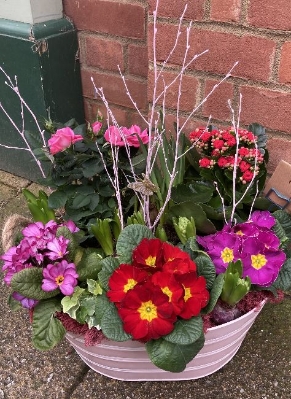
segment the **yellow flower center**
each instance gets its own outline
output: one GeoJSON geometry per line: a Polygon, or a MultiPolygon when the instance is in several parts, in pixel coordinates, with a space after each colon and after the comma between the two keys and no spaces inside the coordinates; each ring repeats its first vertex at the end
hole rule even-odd
{"type": "Polygon", "coordinates": [[[267,261],[266,256],[262,254],[257,254],[259,255],[251,255],[251,259],[252,267],[256,269],[257,270],[261,269],[262,267],[266,265],[267,261]]]}
{"type": "Polygon", "coordinates": [[[192,297],[190,288],[186,288],[184,287],[185,292],[184,295],[184,301],[186,302],[192,297]]]}
{"type": "Polygon", "coordinates": [[[157,309],[156,304],[155,306],[151,300],[150,301],[144,302],[141,305],[138,310],[141,320],[146,320],[150,323],[153,319],[157,318],[157,309]]]}
{"type": "Polygon", "coordinates": [[[169,302],[171,302],[172,296],[172,291],[168,288],[170,287],[165,286],[167,287],[162,288],[162,292],[168,296],[169,298],[169,302]]]}
{"type": "Polygon", "coordinates": [[[243,232],[240,230],[235,233],[240,236],[244,236],[243,232]]]}
{"type": "Polygon", "coordinates": [[[145,262],[147,266],[153,267],[157,266],[155,264],[156,260],[156,257],[150,256],[146,259],[145,258],[145,262]]]}
{"type": "Polygon", "coordinates": [[[55,281],[57,285],[61,285],[62,284],[64,280],[64,276],[62,275],[60,275],[56,277],[55,280],[55,281]]]}
{"type": "Polygon", "coordinates": [[[223,261],[223,262],[228,264],[230,262],[234,259],[233,250],[227,247],[221,252],[221,258],[223,261]]]}
{"type": "Polygon", "coordinates": [[[125,292],[125,293],[134,288],[134,287],[137,283],[137,281],[133,279],[129,278],[131,279],[128,279],[127,284],[125,284],[123,288],[123,292],[125,292]]]}

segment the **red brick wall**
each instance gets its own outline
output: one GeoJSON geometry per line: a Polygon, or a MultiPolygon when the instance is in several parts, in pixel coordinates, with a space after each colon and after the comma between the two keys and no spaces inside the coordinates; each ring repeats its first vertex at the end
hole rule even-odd
{"type": "Polygon", "coordinates": [[[146,113],[148,107],[147,96],[147,76],[148,66],[147,43],[147,5],[145,1],[125,0],[121,1],[109,0],[63,0],[64,12],[74,23],[79,32],[81,70],[86,117],[90,122],[94,120],[98,109],[104,111],[102,104],[95,99],[91,78],[92,76],[97,87],[102,87],[116,117],[121,125],[126,125],[138,119],[133,106],[125,92],[123,83],[119,73],[118,66],[124,75],[131,93],[139,108],[146,113]]]}
{"type": "MultiPolygon", "coordinates": [[[[239,62],[232,74],[197,112],[187,127],[188,130],[198,125],[206,123],[210,114],[214,124],[228,126],[230,122],[230,113],[227,103],[229,98],[236,110],[240,92],[242,97],[241,125],[247,126],[250,122],[258,122],[266,127],[269,135],[270,171],[274,168],[280,158],[291,161],[291,0],[188,0],[188,6],[182,28],[184,33],[189,20],[193,21],[190,37],[190,55],[208,49],[208,53],[199,58],[188,67],[183,86],[180,107],[182,120],[189,114],[191,107],[198,103],[237,61],[239,62]]],[[[108,98],[121,124],[128,124],[135,121],[136,114],[124,91],[116,65],[119,65],[127,80],[135,100],[141,109],[145,112],[150,101],[153,81],[152,65],[153,53],[151,48],[152,38],[154,0],[124,0],[119,2],[114,0],[63,0],[65,13],[72,19],[79,31],[83,89],[88,119],[93,119],[98,105],[95,99],[90,79],[93,75],[97,86],[103,86],[108,98]]],[[[158,61],[163,61],[174,43],[177,26],[187,0],[160,0],[158,15],[157,54],[158,61]]],[[[169,67],[165,77],[166,82],[177,71],[182,61],[185,37],[183,32],[177,47],[170,60],[169,67]]],[[[176,86],[169,91],[167,98],[168,114],[174,114],[176,99],[176,86]]]]}

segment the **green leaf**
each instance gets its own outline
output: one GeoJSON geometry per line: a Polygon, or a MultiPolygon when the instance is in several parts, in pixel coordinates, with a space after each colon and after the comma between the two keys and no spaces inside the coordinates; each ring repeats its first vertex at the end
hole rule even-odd
{"type": "Polygon", "coordinates": [[[24,296],[30,298],[37,300],[41,300],[54,297],[60,293],[60,290],[58,289],[48,292],[43,291],[41,287],[42,285],[43,276],[42,272],[42,268],[34,267],[24,269],[14,275],[11,281],[11,288],[15,291],[24,296]]]}
{"type": "Polygon", "coordinates": [[[91,195],[90,198],[90,202],[89,207],[91,211],[94,211],[95,209],[98,205],[100,201],[100,199],[99,194],[95,193],[93,194],[95,195],[91,195]]]}
{"type": "Polygon", "coordinates": [[[63,339],[66,331],[61,322],[54,316],[56,312],[61,311],[60,300],[53,298],[41,302],[34,308],[32,328],[33,330],[33,335],[32,340],[35,347],[40,350],[47,350],[52,348],[63,339]]]}
{"type": "Polygon", "coordinates": [[[147,238],[149,239],[154,238],[153,234],[146,226],[133,224],[126,227],[122,230],[117,241],[116,246],[116,250],[117,254],[120,258],[121,263],[130,263],[132,260],[132,252],[134,248],[138,245],[143,238],[147,238]]]}
{"type": "Polygon", "coordinates": [[[101,263],[102,257],[100,252],[102,252],[100,250],[92,248],[86,248],[80,261],[77,266],[77,272],[79,276],[79,281],[85,281],[88,279],[93,279],[93,280],[97,279],[98,274],[100,271],[102,266],[101,263]]]}
{"type": "Polygon", "coordinates": [[[48,199],[48,204],[50,208],[54,209],[58,209],[64,207],[67,201],[68,197],[67,193],[65,191],[61,190],[57,190],[50,194],[50,195],[48,199]]]}
{"type": "Polygon", "coordinates": [[[103,197],[111,197],[114,193],[114,191],[111,185],[106,185],[104,186],[100,185],[98,189],[98,194],[103,197]]]}
{"type": "Polygon", "coordinates": [[[90,159],[84,162],[83,165],[83,171],[84,177],[89,178],[93,177],[93,176],[98,174],[102,172],[104,168],[104,166],[101,158],[98,159],[94,158],[95,159],[90,159]]]}
{"type": "Polygon", "coordinates": [[[152,340],[146,343],[146,349],[148,353],[150,360],[158,367],[164,370],[172,372],[181,372],[185,369],[187,364],[197,355],[204,345],[205,340],[203,332],[202,335],[193,343],[189,345],[181,345],[169,342],[162,338],[156,340],[152,340]]]}
{"type": "Polygon", "coordinates": [[[95,192],[94,188],[90,185],[75,185],[74,188],[74,193],[78,195],[81,194],[81,195],[85,195],[94,194],[95,192]]]}
{"type": "Polygon", "coordinates": [[[15,311],[17,311],[24,308],[22,306],[20,302],[20,301],[15,300],[12,296],[12,294],[11,293],[8,297],[7,303],[10,309],[14,312],[15,311]]]}
{"type": "Polygon", "coordinates": [[[87,279],[88,291],[94,295],[101,295],[102,293],[102,289],[99,283],[96,281],[92,279],[87,279]]]}
{"type": "Polygon", "coordinates": [[[67,256],[68,256],[69,260],[73,261],[75,257],[75,256],[79,249],[78,240],[78,234],[75,234],[70,231],[66,226],[61,226],[57,228],[56,236],[58,237],[62,236],[69,240],[69,242],[67,248],[67,249],[69,253],[67,256]]]}
{"type": "Polygon", "coordinates": [[[100,326],[102,318],[107,308],[109,300],[108,299],[105,293],[101,295],[98,295],[95,299],[95,314],[97,322],[97,324],[99,324],[100,326]]]}
{"type": "Polygon", "coordinates": [[[73,209],[78,209],[82,208],[86,206],[90,203],[90,199],[89,195],[78,194],[74,199],[72,204],[71,207],[73,209]]]}
{"type": "Polygon", "coordinates": [[[65,296],[61,301],[62,309],[64,313],[68,313],[71,317],[73,317],[70,312],[74,307],[74,313],[77,307],[78,309],[80,302],[80,298],[83,294],[85,291],[86,290],[78,286],[76,288],[75,286],[74,293],[70,296],[65,296]]]}
{"type": "Polygon", "coordinates": [[[209,186],[203,182],[198,181],[193,184],[185,185],[186,184],[181,184],[173,188],[171,198],[174,202],[179,203],[187,201],[191,201],[195,203],[201,203],[208,202],[212,197],[214,189],[213,186],[209,186]]]}
{"type": "MultiPolygon", "coordinates": [[[[200,204],[202,208],[206,214],[209,219],[216,220],[224,220],[224,214],[222,208],[223,207],[218,208],[214,208],[214,207],[208,204],[200,204]]],[[[229,207],[225,207],[225,216],[227,220],[229,218],[231,213],[231,209],[229,207]]],[[[218,204],[221,205],[221,202],[218,204]]],[[[214,200],[213,203],[215,200],[214,198],[214,200]]]]}
{"type": "Polygon", "coordinates": [[[98,275],[99,280],[102,287],[103,288],[107,291],[109,290],[108,281],[114,270],[119,267],[120,263],[118,259],[113,257],[105,257],[101,262],[101,266],[102,268],[98,275]]]}
{"type": "Polygon", "coordinates": [[[276,280],[273,284],[273,286],[277,289],[281,290],[286,291],[290,290],[291,286],[291,259],[287,259],[283,265],[276,280]]]}
{"type": "Polygon", "coordinates": [[[195,221],[196,228],[201,232],[206,234],[210,234],[216,232],[216,229],[212,222],[208,219],[205,213],[200,205],[196,204],[191,201],[185,201],[187,202],[180,203],[171,207],[169,213],[170,213],[169,217],[186,217],[190,220],[192,216],[195,221]]]}
{"type": "Polygon", "coordinates": [[[216,277],[216,270],[214,265],[212,261],[208,256],[204,255],[199,255],[196,259],[195,257],[195,262],[197,265],[197,271],[199,276],[204,276],[207,282],[207,288],[208,290],[212,288],[214,282],[216,277]]]}
{"type": "Polygon", "coordinates": [[[203,323],[202,318],[198,316],[199,317],[193,317],[189,320],[185,320],[181,319],[176,322],[174,330],[169,334],[163,337],[167,341],[178,344],[184,345],[188,345],[193,343],[200,337],[203,330],[203,323]]]}
{"type": "Polygon", "coordinates": [[[116,308],[114,304],[108,300],[107,305],[102,317],[100,326],[101,326],[102,331],[107,338],[117,342],[125,341],[131,339],[131,336],[124,331],[122,321],[119,316],[116,308]]]}
{"type": "Polygon", "coordinates": [[[287,239],[291,240],[291,216],[286,212],[281,210],[277,210],[272,214],[276,219],[276,224],[273,228],[273,229],[278,236],[279,238],[284,240],[284,237],[289,238],[287,239]]]}
{"type": "Polygon", "coordinates": [[[202,309],[201,313],[203,314],[207,314],[211,312],[214,308],[221,294],[224,283],[224,273],[222,273],[217,276],[212,287],[210,294],[210,299],[206,307],[202,309]]]}
{"type": "Polygon", "coordinates": [[[25,130],[24,133],[24,135],[28,142],[32,148],[39,148],[43,147],[43,141],[40,133],[33,132],[25,130]]]}

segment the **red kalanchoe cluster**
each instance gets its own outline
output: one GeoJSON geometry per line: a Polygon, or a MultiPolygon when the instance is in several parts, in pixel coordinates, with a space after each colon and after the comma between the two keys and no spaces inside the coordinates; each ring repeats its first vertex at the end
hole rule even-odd
{"type": "Polygon", "coordinates": [[[260,165],[264,162],[263,154],[256,147],[257,138],[252,132],[242,129],[238,129],[236,137],[235,130],[231,128],[226,130],[213,130],[210,132],[205,128],[199,128],[189,134],[189,139],[197,147],[202,156],[199,162],[200,167],[203,168],[213,169],[215,168],[232,170],[234,168],[235,160],[235,155],[237,148],[237,136],[238,138],[238,147],[237,170],[238,178],[244,185],[252,180],[253,176],[258,174],[260,165]]]}
{"type": "Polygon", "coordinates": [[[131,265],[127,264],[122,264],[114,271],[109,280],[109,290],[107,294],[109,298],[117,307],[119,315],[122,319],[125,331],[132,335],[133,339],[146,342],[152,339],[157,339],[170,333],[174,328],[174,324],[178,318],[188,319],[199,314],[202,308],[207,305],[209,298],[209,293],[206,288],[206,281],[204,277],[197,275],[197,268],[195,262],[191,260],[190,256],[180,249],[158,239],[148,239],[144,238],[135,249],[132,256],[133,261],[131,265]]]}

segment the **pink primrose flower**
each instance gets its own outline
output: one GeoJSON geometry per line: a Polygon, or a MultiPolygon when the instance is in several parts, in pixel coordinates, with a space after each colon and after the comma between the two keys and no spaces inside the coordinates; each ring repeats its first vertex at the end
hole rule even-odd
{"type": "Polygon", "coordinates": [[[4,269],[4,265],[2,270],[6,270],[5,276],[3,280],[4,280],[5,284],[6,284],[9,286],[14,275],[14,274],[19,272],[26,268],[28,268],[34,266],[30,263],[26,263],[16,262],[11,265],[5,265],[8,266],[4,269]]]}
{"type": "Polygon", "coordinates": [[[58,129],[51,137],[48,141],[48,145],[50,149],[50,153],[53,155],[57,153],[61,152],[65,150],[78,141],[83,140],[83,137],[80,135],[75,135],[73,130],[68,127],[64,127],[66,128],[58,129]]]}
{"type": "Polygon", "coordinates": [[[48,251],[49,250],[46,254],[50,260],[56,260],[61,258],[65,256],[68,252],[67,248],[68,246],[69,240],[62,236],[58,237],[55,237],[52,241],[48,242],[47,247],[48,251]]]}
{"type": "Polygon", "coordinates": [[[44,279],[42,281],[42,289],[47,292],[52,291],[57,288],[59,288],[61,292],[65,295],[72,295],[74,291],[74,287],[77,285],[77,281],[78,275],[76,271],[75,264],[73,263],[68,263],[65,259],[60,262],[55,264],[48,264],[46,268],[43,269],[43,275],[44,279]]]}
{"type": "Polygon", "coordinates": [[[22,231],[23,236],[26,237],[34,237],[38,239],[42,238],[44,234],[45,230],[44,224],[41,222],[36,222],[31,224],[30,224],[25,228],[22,231]]]}
{"type": "Polygon", "coordinates": [[[73,233],[78,232],[80,230],[75,224],[72,220],[69,220],[67,221],[62,225],[66,227],[71,231],[69,232],[73,233]]]}

